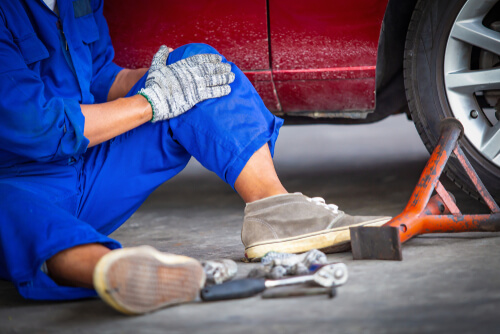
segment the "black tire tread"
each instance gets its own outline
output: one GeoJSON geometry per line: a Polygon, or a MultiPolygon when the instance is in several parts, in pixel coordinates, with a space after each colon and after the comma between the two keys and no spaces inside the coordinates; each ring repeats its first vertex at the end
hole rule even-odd
{"type": "MultiPolygon", "coordinates": [[[[433,151],[435,146],[431,141],[426,130],[428,127],[425,119],[421,117],[416,104],[419,102],[413,98],[411,90],[409,87],[411,87],[411,77],[408,75],[409,69],[412,65],[412,59],[413,42],[417,33],[417,28],[418,22],[424,13],[423,7],[425,4],[423,0],[419,0],[416,5],[411,18],[408,29],[406,39],[403,66],[405,91],[409,109],[412,119],[418,133],[426,148],[429,152],[433,151]]],[[[477,191],[462,181],[453,170],[449,163],[448,163],[443,173],[459,188],[473,198],[482,202],[482,199],[477,191]]]]}

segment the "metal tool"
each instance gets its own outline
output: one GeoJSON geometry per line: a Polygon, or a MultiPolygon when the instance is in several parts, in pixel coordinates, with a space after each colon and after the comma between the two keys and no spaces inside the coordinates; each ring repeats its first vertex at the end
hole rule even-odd
{"type": "Polygon", "coordinates": [[[215,285],[204,288],[201,292],[201,298],[206,301],[224,300],[251,297],[263,291],[268,288],[296,284],[310,283],[312,282],[323,287],[330,287],[342,285],[347,281],[348,277],[347,266],[342,263],[333,263],[321,267],[312,274],[293,277],[276,280],[254,279],[243,279],[231,281],[219,285],[215,285]]]}
{"type": "Polygon", "coordinates": [[[487,190],[463,152],[458,142],[464,131],[462,124],[456,118],[446,118],[441,123],[441,136],[404,211],[387,223],[379,227],[350,227],[352,252],[354,259],[402,260],[402,243],[417,235],[429,233],[458,232],[474,231],[481,232],[491,232],[500,231],[500,208],[487,190]],[[480,195],[491,211],[491,214],[462,214],[452,198],[441,183],[439,179],[452,153],[455,155],[480,195]],[[434,190],[438,193],[432,199],[431,196],[434,190]]]}
{"type": "Polygon", "coordinates": [[[281,298],[300,297],[307,296],[324,295],[328,295],[328,298],[334,298],[336,295],[337,289],[336,285],[331,287],[305,287],[297,288],[293,287],[281,288],[270,289],[263,292],[262,297],[264,299],[281,298]]]}

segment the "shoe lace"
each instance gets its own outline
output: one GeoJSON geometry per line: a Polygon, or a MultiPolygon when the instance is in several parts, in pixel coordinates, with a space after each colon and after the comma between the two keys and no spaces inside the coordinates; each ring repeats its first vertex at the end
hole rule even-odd
{"type": "Polygon", "coordinates": [[[311,202],[321,206],[331,211],[336,214],[337,212],[338,214],[338,206],[334,204],[326,204],[325,200],[323,198],[319,197],[312,197],[314,198],[309,198],[309,199],[311,202]]]}

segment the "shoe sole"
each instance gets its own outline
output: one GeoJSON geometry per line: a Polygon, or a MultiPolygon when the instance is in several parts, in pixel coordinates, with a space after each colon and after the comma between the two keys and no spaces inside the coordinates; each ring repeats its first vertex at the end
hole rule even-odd
{"type": "Polygon", "coordinates": [[[134,248],[122,249],[113,251],[104,256],[98,263],[94,271],[94,287],[101,298],[111,306],[122,313],[131,315],[147,313],[168,306],[193,301],[198,295],[205,282],[205,275],[201,263],[189,257],[162,253],[151,247],[143,246],[134,248]]]}
{"type": "Polygon", "coordinates": [[[355,226],[381,226],[393,218],[390,217],[383,217],[376,220],[361,223],[322,231],[318,232],[300,235],[295,237],[279,239],[252,244],[245,248],[245,256],[249,259],[254,259],[263,257],[267,253],[271,251],[290,253],[301,253],[306,252],[312,249],[319,249],[326,253],[339,252],[349,250],[350,246],[350,232],[349,228],[355,226]]]}

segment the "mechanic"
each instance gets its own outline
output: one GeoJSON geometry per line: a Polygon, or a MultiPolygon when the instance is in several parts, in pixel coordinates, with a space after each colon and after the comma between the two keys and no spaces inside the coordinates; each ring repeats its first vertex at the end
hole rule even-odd
{"type": "Polygon", "coordinates": [[[150,69],[124,69],[113,63],[114,53],[103,11],[103,0],[22,0],[0,2],[0,245],[0,278],[12,281],[21,295],[28,299],[57,300],[84,298],[99,295],[112,306],[125,313],[144,313],[164,306],[194,299],[204,282],[204,274],[198,261],[182,256],[161,253],[147,246],[121,249],[121,244],[107,236],[127,220],[153,190],[182,170],[192,156],[235,189],[246,203],[242,237],[248,257],[259,258],[269,250],[300,252],[315,248],[344,248],[349,241],[348,226],[356,224],[383,224],[387,218],[349,216],[318,198],[310,198],[298,193],[288,194],[276,174],[272,160],[274,147],[282,121],[269,112],[245,75],[210,46],[202,44],[190,44],[171,51],[163,45],[154,57],[150,69]]]}

